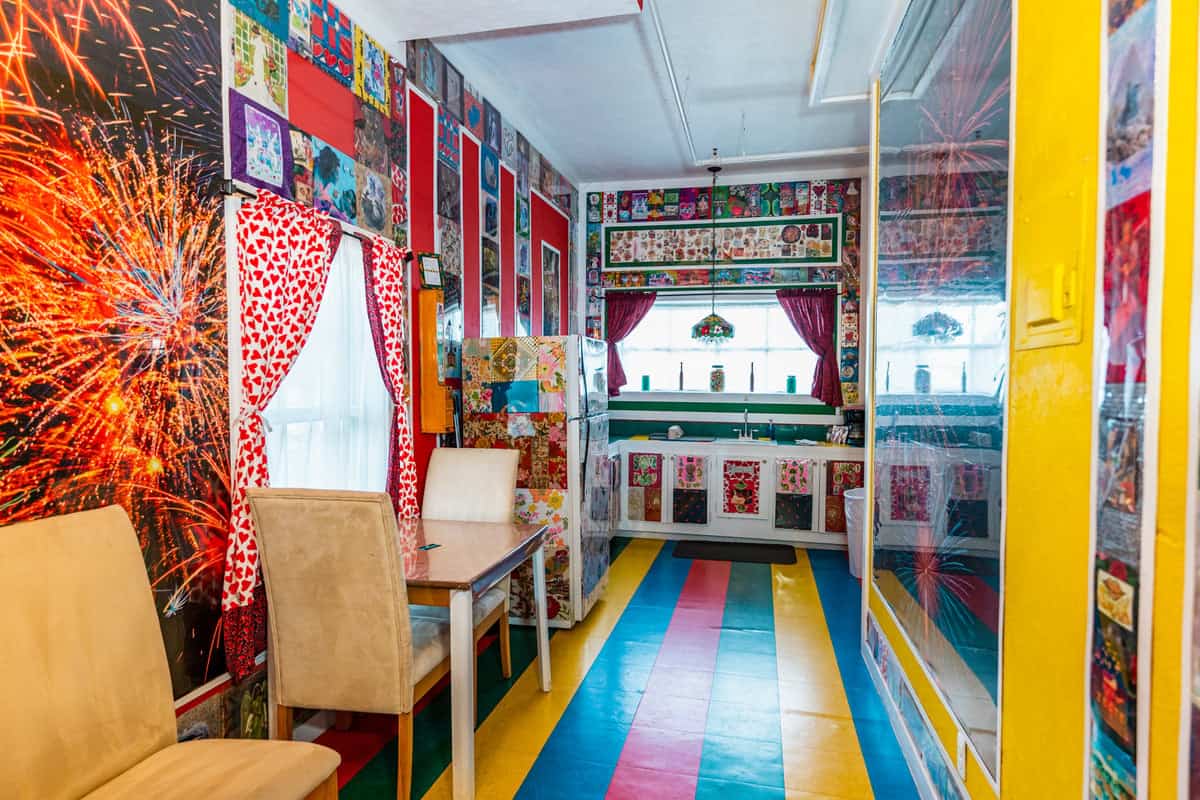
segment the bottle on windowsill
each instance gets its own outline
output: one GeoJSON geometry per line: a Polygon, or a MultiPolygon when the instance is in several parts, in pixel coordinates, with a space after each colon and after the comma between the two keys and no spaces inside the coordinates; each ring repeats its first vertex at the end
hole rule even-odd
{"type": "Polygon", "coordinates": [[[681,360],[679,369],[678,386],[679,391],[683,392],[684,388],[684,370],[683,366],[684,362],[681,360]]]}
{"type": "Polygon", "coordinates": [[[749,387],[749,392],[752,393],[755,391],[755,385],[754,364],[752,361],[750,364],[749,387]]]}

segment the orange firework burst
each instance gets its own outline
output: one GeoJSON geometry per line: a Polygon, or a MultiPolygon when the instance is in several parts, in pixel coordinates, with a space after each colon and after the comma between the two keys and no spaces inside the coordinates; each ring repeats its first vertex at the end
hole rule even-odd
{"type": "Polygon", "coordinates": [[[101,85],[85,59],[80,54],[80,46],[85,36],[96,38],[108,33],[118,36],[135,53],[151,87],[154,81],[139,34],[130,18],[130,4],[124,0],[13,0],[0,0],[0,114],[52,114],[39,107],[33,81],[27,69],[31,61],[52,57],[60,63],[71,81],[81,80],[97,93],[102,93],[101,85]]]}
{"type": "Polygon", "coordinates": [[[195,195],[197,165],[177,152],[149,145],[150,131],[135,132],[127,121],[123,125],[83,127],[41,144],[24,141],[24,174],[10,160],[0,204],[0,391],[7,401],[0,410],[0,512],[9,520],[34,518],[117,502],[132,513],[145,549],[160,555],[150,566],[152,582],[207,591],[218,585],[228,504],[227,410],[224,329],[224,256],[219,203],[195,195]]]}

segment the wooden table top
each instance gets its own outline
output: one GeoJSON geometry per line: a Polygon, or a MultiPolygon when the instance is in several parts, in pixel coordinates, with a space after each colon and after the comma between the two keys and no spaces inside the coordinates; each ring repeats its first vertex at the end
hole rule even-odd
{"type": "Polygon", "coordinates": [[[460,590],[469,589],[479,595],[531,556],[544,541],[548,531],[548,525],[402,519],[398,521],[400,533],[400,548],[407,585],[415,587],[460,590]],[[419,549],[428,544],[439,545],[430,549],[419,549]]]}

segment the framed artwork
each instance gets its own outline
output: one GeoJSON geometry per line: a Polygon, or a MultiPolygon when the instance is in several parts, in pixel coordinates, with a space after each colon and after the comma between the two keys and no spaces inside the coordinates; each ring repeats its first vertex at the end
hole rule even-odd
{"type": "Polygon", "coordinates": [[[439,161],[456,171],[459,169],[461,153],[459,130],[460,126],[458,121],[448,111],[444,105],[439,104],[437,118],[437,152],[439,161]]]}
{"type": "Polygon", "coordinates": [[[484,111],[482,98],[470,83],[464,82],[463,115],[462,122],[480,143],[484,138],[484,111]]]}
{"type": "Polygon", "coordinates": [[[356,183],[358,195],[357,209],[358,223],[361,227],[388,238],[392,236],[391,212],[392,190],[389,177],[373,170],[361,162],[356,164],[356,183]]]}
{"type": "MultiPolygon", "coordinates": [[[[293,166],[291,130],[288,122],[268,109],[244,97],[232,88],[229,93],[230,122],[231,176],[250,185],[268,190],[286,198],[292,199],[293,166]]],[[[353,182],[353,168],[351,167],[351,185],[353,182]]]]}
{"type": "Polygon", "coordinates": [[[560,261],[561,255],[558,250],[543,242],[542,252],[542,336],[556,336],[560,334],[560,261]]]}
{"type": "Polygon", "coordinates": [[[481,187],[484,192],[494,198],[498,198],[500,183],[500,158],[496,151],[485,145],[480,149],[480,175],[481,187]]]}
{"type": "Polygon", "coordinates": [[[499,230],[499,204],[497,199],[493,197],[484,196],[483,232],[485,236],[494,238],[498,236],[499,230]]]}
{"type": "Polygon", "coordinates": [[[528,238],[530,234],[530,205],[528,200],[525,196],[517,195],[515,199],[516,207],[515,224],[516,222],[516,233],[518,237],[528,238]]]}
{"type": "Polygon", "coordinates": [[[354,33],[355,50],[354,65],[354,86],[356,94],[386,117],[390,115],[391,90],[389,86],[390,70],[388,54],[378,42],[367,34],[361,27],[356,27],[354,33]]]}
{"type": "Polygon", "coordinates": [[[233,87],[249,99],[283,117],[287,117],[287,49],[283,41],[276,38],[254,19],[236,9],[233,13],[233,87]]]}
{"type": "Polygon", "coordinates": [[[461,178],[458,171],[443,162],[439,162],[438,167],[437,215],[457,222],[461,221],[461,178]]]}
{"type": "MultiPolygon", "coordinates": [[[[481,247],[481,296],[480,335],[484,337],[500,336],[500,261],[498,244],[492,239],[483,236],[480,241],[481,247]]],[[[534,412],[538,410],[535,402],[534,412]]]]}
{"type": "Polygon", "coordinates": [[[442,288],[441,269],[441,256],[435,253],[421,252],[416,255],[420,270],[421,288],[442,288]]]}
{"type": "Polygon", "coordinates": [[[444,104],[447,110],[455,119],[461,123],[464,117],[463,77],[461,72],[450,63],[448,59],[443,59],[443,70],[444,104]]]}
{"type": "Polygon", "coordinates": [[[515,281],[516,293],[516,336],[530,336],[532,332],[531,321],[531,308],[532,286],[530,276],[518,274],[515,281]]]}
{"type": "Polygon", "coordinates": [[[484,143],[496,153],[501,152],[503,132],[502,115],[485,97],[484,102],[484,143]]]}

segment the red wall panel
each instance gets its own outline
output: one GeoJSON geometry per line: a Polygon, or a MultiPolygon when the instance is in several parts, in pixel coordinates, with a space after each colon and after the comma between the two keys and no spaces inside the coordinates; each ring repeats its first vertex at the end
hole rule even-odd
{"type": "MultiPolygon", "coordinates": [[[[433,251],[435,246],[435,172],[436,156],[435,109],[413,92],[409,92],[408,103],[410,234],[411,248],[416,251],[433,251]]],[[[410,361],[410,372],[413,413],[414,445],[418,475],[418,497],[423,496],[425,477],[430,456],[437,443],[434,435],[420,433],[420,409],[419,405],[420,377],[416,364],[416,355],[419,351],[417,336],[420,321],[417,300],[420,282],[414,265],[410,266],[412,351],[413,357],[410,361]]]]}
{"type": "Polygon", "coordinates": [[[352,91],[335,80],[311,62],[288,50],[288,93],[291,100],[289,107],[289,123],[295,127],[318,138],[350,157],[355,157],[354,124],[357,102],[352,91]]]}
{"type": "Polygon", "coordinates": [[[533,275],[532,286],[532,325],[534,335],[542,335],[542,242],[546,243],[558,250],[560,254],[559,287],[560,307],[559,334],[566,334],[568,325],[567,309],[568,265],[569,224],[568,217],[534,191],[531,198],[531,259],[533,275]]]}
{"type": "Polygon", "coordinates": [[[460,134],[461,150],[461,174],[462,196],[461,203],[462,225],[464,332],[466,339],[480,336],[481,314],[481,256],[480,233],[481,225],[479,145],[469,137],[460,134]]]}
{"type": "Polygon", "coordinates": [[[516,293],[515,278],[515,189],[513,174],[506,169],[501,169],[500,201],[501,210],[500,219],[501,287],[501,336],[515,336],[516,293]]]}

